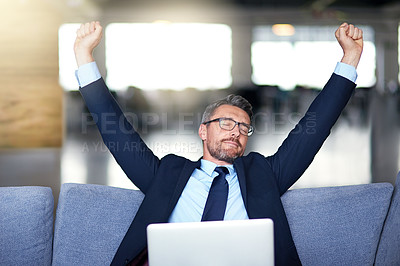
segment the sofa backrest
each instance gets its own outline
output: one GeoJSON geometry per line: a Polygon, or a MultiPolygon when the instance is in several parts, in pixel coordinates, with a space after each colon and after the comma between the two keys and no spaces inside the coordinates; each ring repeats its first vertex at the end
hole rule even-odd
{"type": "Polygon", "coordinates": [[[0,265],[51,265],[53,229],[53,220],[54,200],[51,188],[30,186],[31,187],[0,187],[0,265]]]}
{"type": "MultiPolygon", "coordinates": [[[[393,191],[393,185],[386,183],[322,188],[314,188],[290,190],[282,196],[282,200],[292,233],[300,258],[304,265],[373,265],[383,225],[388,212],[393,191]]],[[[61,188],[55,223],[53,251],[53,265],[109,265],[114,255],[142,201],[144,196],[140,191],[98,185],[78,184],[63,184],[61,188]]],[[[397,226],[399,219],[395,219],[392,226],[397,226]]],[[[381,242],[380,247],[385,250],[385,242],[381,242]]],[[[398,211],[393,211],[393,203],[391,211],[398,215],[398,211]]],[[[393,250],[393,257],[396,252],[395,246],[393,250]]],[[[388,238],[388,246],[392,240],[388,238]]]]}
{"type": "Polygon", "coordinates": [[[391,204],[388,215],[385,222],[380,242],[376,259],[376,266],[385,265],[400,265],[400,171],[397,177],[396,182],[391,204]]]}
{"type": "Polygon", "coordinates": [[[109,265],[140,205],[144,196],[140,191],[97,185],[84,184],[62,184],[57,209],[54,233],[53,256],[53,265],[109,265]]]}
{"type": "Polygon", "coordinates": [[[373,265],[385,218],[388,211],[393,190],[393,185],[386,183],[323,188],[314,188],[291,190],[282,196],[282,200],[296,246],[303,265],[373,265]]]}

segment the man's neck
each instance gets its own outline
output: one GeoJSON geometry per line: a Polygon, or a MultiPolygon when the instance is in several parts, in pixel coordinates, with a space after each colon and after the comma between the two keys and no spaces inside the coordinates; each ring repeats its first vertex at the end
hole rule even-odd
{"type": "Polygon", "coordinates": [[[216,159],[212,157],[210,158],[204,158],[204,157],[201,159],[217,164],[215,165],[223,166],[228,165],[232,165],[232,163],[228,163],[228,162],[216,159]]]}

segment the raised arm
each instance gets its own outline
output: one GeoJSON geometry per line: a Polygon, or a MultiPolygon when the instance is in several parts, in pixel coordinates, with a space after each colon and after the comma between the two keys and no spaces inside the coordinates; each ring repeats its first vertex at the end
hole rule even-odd
{"type": "MultiPolygon", "coordinates": [[[[340,75],[333,74],[327,83],[311,105],[304,116],[290,133],[274,155],[267,158],[275,174],[281,194],[285,193],[300,177],[308,167],[321,147],[325,140],[329,136],[332,126],[334,125],[351,96],[354,90],[355,86],[354,82],[340,75]]],[[[344,54],[341,62],[357,68],[361,55],[363,46],[362,31],[352,25],[345,23],[338,28],[335,34],[337,39],[343,50],[344,54]]]]}
{"type": "Polygon", "coordinates": [[[94,62],[93,53],[94,50],[100,42],[102,37],[102,28],[99,22],[91,22],[82,25],[77,31],[77,35],[74,47],[75,55],[78,66],[78,79],[81,83],[80,77],[85,77],[85,85],[81,85],[80,91],[88,108],[92,115],[100,132],[104,142],[122,169],[131,180],[142,192],[146,193],[158,168],[159,160],[146,145],[124,115],[120,107],[109,91],[103,79],[99,77],[95,79],[91,80],[93,72],[85,72],[83,66],[94,62]]]}

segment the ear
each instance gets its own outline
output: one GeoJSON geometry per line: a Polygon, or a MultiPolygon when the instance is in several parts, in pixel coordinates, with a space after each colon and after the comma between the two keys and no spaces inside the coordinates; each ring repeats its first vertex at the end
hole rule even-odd
{"type": "Polygon", "coordinates": [[[207,136],[207,126],[203,124],[201,124],[198,131],[199,136],[203,141],[206,140],[207,136]]]}

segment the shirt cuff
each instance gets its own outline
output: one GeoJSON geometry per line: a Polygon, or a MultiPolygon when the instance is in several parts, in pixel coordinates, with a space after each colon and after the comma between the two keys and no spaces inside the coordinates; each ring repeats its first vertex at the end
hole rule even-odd
{"type": "Polygon", "coordinates": [[[101,75],[97,66],[96,62],[91,62],[81,66],[75,71],[75,75],[78,81],[79,86],[82,87],[88,85],[101,78],[101,75]]]}
{"type": "Polygon", "coordinates": [[[355,83],[357,76],[356,68],[353,66],[340,62],[338,62],[334,71],[334,73],[343,77],[355,83]]]}

